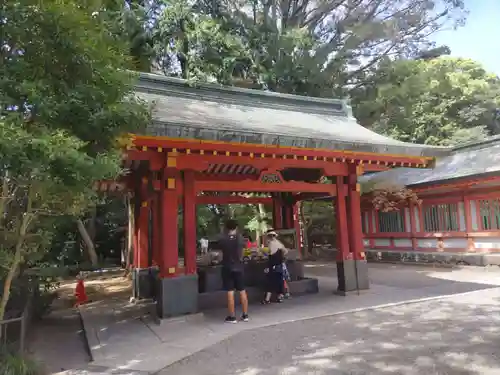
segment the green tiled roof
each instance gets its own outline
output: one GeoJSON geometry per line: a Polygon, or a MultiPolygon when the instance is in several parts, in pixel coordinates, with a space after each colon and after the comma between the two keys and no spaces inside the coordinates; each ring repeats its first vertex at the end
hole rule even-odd
{"type": "Polygon", "coordinates": [[[398,141],[378,134],[363,127],[357,123],[345,101],[341,100],[316,98],[254,90],[220,86],[215,84],[198,84],[194,86],[183,80],[154,74],[141,74],[136,89],[136,94],[145,100],[154,104],[153,122],[146,131],[149,135],[170,137],[299,147],[357,151],[418,156],[440,156],[449,154],[450,149],[446,148],[412,144],[398,141]]]}
{"type": "Polygon", "coordinates": [[[482,142],[478,142],[459,146],[452,149],[452,153],[446,157],[437,158],[435,168],[433,169],[421,169],[417,170],[408,168],[398,168],[361,177],[361,182],[370,183],[372,189],[381,188],[388,185],[395,186],[407,186],[409,187],[434,183],[448,180],[452,180],[470,177],[479,175],[500,173],[500,136],[496,136],[482,142]]]}

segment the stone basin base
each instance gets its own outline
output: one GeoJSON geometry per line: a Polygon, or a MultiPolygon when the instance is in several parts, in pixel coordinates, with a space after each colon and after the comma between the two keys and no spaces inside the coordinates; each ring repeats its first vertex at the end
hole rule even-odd
{"type": "MultiPolygon", "coordinates": [[[[222,290],[213,291],[198,294],[198,306],[199,310],[206,310],[219,308],[223,308],[227,306],[226,292],[222,290]]],[[[313,294],[319,292],[318,280],[313,278],[302,278],[304,279],[289,282],[290,293],[293,297],[308,294],[313,294]]],[[[264,296],[264,290],[258,287],[248,287],[246,289],[248,297],[250,303],[260,302],[264,296]]],[[[239,293],[235,293],[235,304],[240,304],[239,293]]]]}

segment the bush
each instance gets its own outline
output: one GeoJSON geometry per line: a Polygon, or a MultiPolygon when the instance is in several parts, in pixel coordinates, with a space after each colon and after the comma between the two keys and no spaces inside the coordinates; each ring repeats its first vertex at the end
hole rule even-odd
{"type": "Polygon", "coordinates": [[[34,361],[26,357],[17,354],[13,354],[5,350],[1,350],[0,355],[0,374],[5,375],[44,375],[39,365],[34,361]]]}

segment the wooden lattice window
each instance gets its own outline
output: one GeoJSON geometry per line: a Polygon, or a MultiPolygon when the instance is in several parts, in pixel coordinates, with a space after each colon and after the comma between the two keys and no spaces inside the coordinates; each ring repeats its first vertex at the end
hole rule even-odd
{"type": "Polygon", "coordinates": [[[456,231],[460,231],[458,203],[451,203],[447,204],[443,204],[427,205],[423,207],[424,231],[427,232],[435,232],[456,231]]]}
{"type": "Polygon", "coordinates": [[[405,222],[404,218],[403,211],[393,211],[391,212],[378,212],[379,232],[383,233],[396,232],[405,232],[405,222]]]}
{"type": "Polygon", "coordinates": [[[500,199],[491,199],[489,200],[478,200],[477,205],[479,212],[479,226],[480,230],[500,230],[500,199]]]}
{"type": "Polygon", "coordinates": [[[367,224],[370,217],[370,213],[368,212],[363,212],[362,215],[362,233],[366,234],[367,232],[368,234],[368,228],[367,224]]]}

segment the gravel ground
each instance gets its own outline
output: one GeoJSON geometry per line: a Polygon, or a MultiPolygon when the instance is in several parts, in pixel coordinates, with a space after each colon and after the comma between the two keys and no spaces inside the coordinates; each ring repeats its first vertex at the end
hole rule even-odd
{"type": "Polygon", "coordinates": [[[364,374],[375,375],[500,375],[500,288],[494,288],[438,300],[348,314],[284,324],[240,333],[232,338],[185,359],[161,371],[158,375],[235,375],[321,374],[344,375],[364,374]]]}

